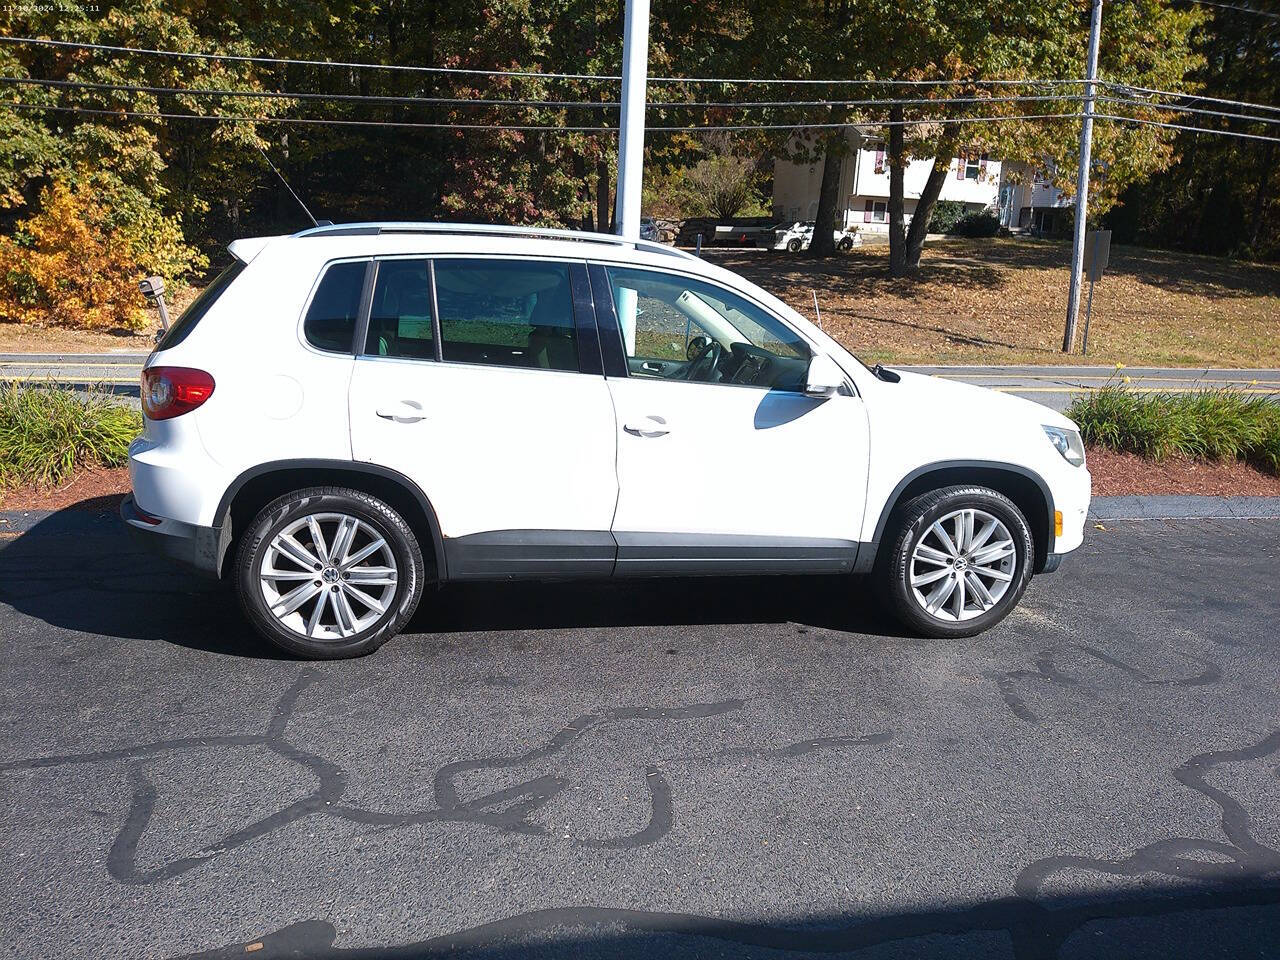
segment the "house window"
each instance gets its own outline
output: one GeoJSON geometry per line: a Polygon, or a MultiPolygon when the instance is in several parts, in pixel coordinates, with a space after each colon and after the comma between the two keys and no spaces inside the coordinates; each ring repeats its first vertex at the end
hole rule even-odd
{"type": "Polygon", "coordinates": [[[980,157],[973,155],[968,155],[965,159],[965,164],[964,179],[968,179],[975,180],[979,179],[981,172],[981,162],[980,157]]]}
{"type": "Polygon", "coordinates": [[[885,150],[881,149],[875,150],[874,169],[874,173],[880,175],[886,173],[885,162],[885,150]]]}
{"type": "Polygon", "coordinates": [[[872,204],[872,222],[881,223],[887,222],[887,201],[874,201],[872,204]]]}

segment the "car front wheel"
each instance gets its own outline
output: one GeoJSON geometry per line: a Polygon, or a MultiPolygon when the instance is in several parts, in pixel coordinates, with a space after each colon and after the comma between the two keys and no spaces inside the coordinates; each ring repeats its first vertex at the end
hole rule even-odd
{"type": "Polygon", "coordinates": [[[796,253],[800,252],[802,248],[802,242],[798,239],[793,239],[787,242],[787,248],[789,252],[796,253]]]}
{"type": "Polygon", "coordinates": [[[412,616],[423,590],[424,564],[419,545],[411,529],[393,509],[373,496],[346,487],[316,487],[289,493],[264,507],[242,538],[236,560],[236,587],[242,610],[261,636],[293,654],[314,659],[337,659],[369,654],[395,635],[412,616]]]}
{"type": "Polygon", "coordinates": [[[930,638],[970,637],[998,623],[1016,606],[1030,579],[1035,550],[1028,522],[1015,504],[997,491],[979,486],[952,486],[917,496],[897,510],[876,569],[880,591],[897,617],[911,629],[930,638]]]}

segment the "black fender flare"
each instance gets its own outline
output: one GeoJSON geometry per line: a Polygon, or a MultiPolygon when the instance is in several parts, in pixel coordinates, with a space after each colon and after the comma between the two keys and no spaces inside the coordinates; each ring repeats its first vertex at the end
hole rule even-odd
{"type": "Polygon", "coordinates": [[[944,460],[924,464],[910,471],[897,484],[884,503],[879,516],[871,543],[872,549],[864,551],[868,558],[864,566],[863,559],[864,553],[860,550],[858,566],[859,571],[869,570],[890,517],[898,505],[904,490],[921,477],[931,473],[953,470],[979,469],[1016,474],[1033,482],[1043,497],[1047,514],[1045,518],[1047,534],[1045,546],[1045,556],[1053,554],[1055,535],[1055,502],[1049,487],[1041,475],[1026,467],[1008,462],[989,460],[944,460]]]}
{"type": "MultiPolygon", "coordinates": [[[[271,461],[256,465],[244,471],[224,491],[215,513],[215,528],[229,528],[227,523],[231,504],[245,484],[254,479],[272,473],[303,470],[326,470],[376,476],[399,486],[417,502],[427,521],[432,541],[431,545],[440,582],[447,580],[447,563],[441,529],[435,510],[429,499],[416,482],[399,472],[376,464],[349,460],[305,458],[271,461]]],[[[228,540],[225,531],[221,539],[228,540]]]]}

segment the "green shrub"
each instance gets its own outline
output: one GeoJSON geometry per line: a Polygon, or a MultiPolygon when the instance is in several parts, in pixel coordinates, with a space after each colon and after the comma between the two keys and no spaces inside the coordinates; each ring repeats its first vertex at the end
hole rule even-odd
{"type": "Polygon", "coordinates": [[[80,393],[51,382],[38,387],[10,384],[0,387],[0,485],[28,484],[55,485],[68,480],[76,468],[86,466],[120,466],[126,462],[128,446],[141,429],[141,417],[137,412],[117,402],[106,392],[96,388],[80,393]]]}
{"type": "Polygon", "coordinates": [[[958,222],[966,216],[967,206],[964,202],[958,201],[941,200],[936,203],[930,223],[930,231],[938,233],[952,233],[958,222]]]}
{"type": "Polygon", "coordinates": [[[1000,228],[999,220],[996,214],[988,210],[969,214],[958,220],[951,231],[954,235],[973,238],[987,238],[996,236],[1000,228]]]}
{"type": "Polygon", "coordinates": [[[1156,461],[1173,456],[1215,461],[1243,459],[1273,473],[1280,473],[1280,408],[1269,397],[1227,389],[1207,389],[1187,394],[1139,393],[1120,384],[1112,384],[1077,397],[1066,413],[1080,426],[1083,439],[1088,444],[1136,454],[1156,461]]]}
{"type": "Polygon", "coordinates": [[[1256,447],[1249,457],[1250,461],[1259,468],[1280,476],[1280,410],[1268,418],[1256,447]]]}

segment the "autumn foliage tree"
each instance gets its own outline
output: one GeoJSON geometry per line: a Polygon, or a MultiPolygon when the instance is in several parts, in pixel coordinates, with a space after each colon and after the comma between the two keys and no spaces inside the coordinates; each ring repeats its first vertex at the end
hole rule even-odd
{"type": "Polygon", "coordinates": [[[107,211],[87,184],[76,188],[60,180],[42,190],[38,212],[19,223],[13,235],[0,237],[0,319],[42,326],[59,326],[92,330],[141,329],[148,322],[137,283],[143,272],[130,242],[121,232],[110,229],[107,211]]]}
{"type": "MultiPolygon", "coordinates": [[[[880,66],[888,77],[949,81],[945,86],[924,88],[912,97],[965,99],[969,102],[933,107],[892,107],[887,135],[890,176],[890,269],[895,276],[917,270],[929,222],[952,161],[959,154],[988,153],[1004,162],[1047,171],[1054,184],[1069,195],[1075,191],[1081,85],[1068,83],[1046,85],[1037,81],[1078,79],[1084,72],[1091,2],[1085,0],[938,0],[926,6],[898,1],[874,3],[870,42],[883,41],[880,66]],[[913,158],[934,160],[908,229],[905,222],[904,169],[913,158]],[[938,122],[961,117],[988,117],[987,122],[938,122]],[[1006,82],[994,89],[979,82],[994,79],[1006,82]],[[1038,100],[1011,101],[1006,98],[1018,94],[1038,100]],[[1018,119],[1042,114],[1044,119],[1018,119]]],[[[1188,74],[1199,61],[1190,44],[1192,31],[1204,16],[1197,9],[1175,9],[1160,0],[1139,0],[1106,6],[1099,68],[1107,80],[1171,90],[1185,89],[1188,74]]],[[[1090,214],[1097,214],[1109,207],[1128,184],[1167,167],[1173,158],[1171,133],[1156,126],[1110,122],[1095,125],[1090,214]]]]}

